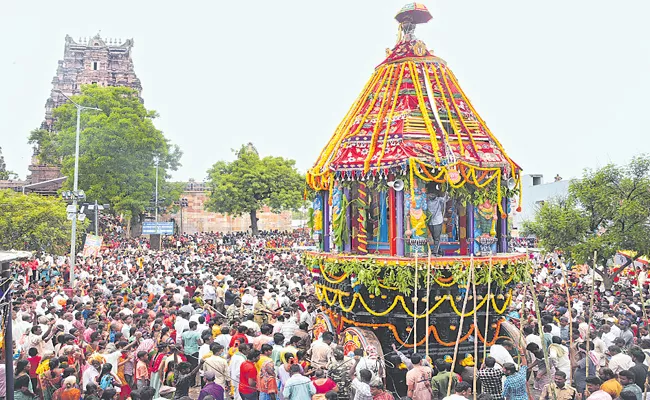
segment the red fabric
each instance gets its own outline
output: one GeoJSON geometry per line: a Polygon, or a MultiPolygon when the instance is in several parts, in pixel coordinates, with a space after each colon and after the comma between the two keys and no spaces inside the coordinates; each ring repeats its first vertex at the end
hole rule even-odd
{"type": "Polygon", "coordinates": [[[27,358],[30,364],[30,377],[32,378],[36,378],[39,376],[36,374],[36,370],[42,358],[42,357],[37,355],[37,356],[27,358]]]}
{"type": "Polygon", "coordinates": [[[248,343],[248,340],[245,334],[241,333],[238,333],[233,336],[232,337],[230,342],[229,347],[236,347],[235,344],[235,342],[239,342],[239,344],[244,343],[248,343]]]}
{"type": "Polygon", "coordinates": [[[316,389],[316,393],[319,394],[324,394],[331,390],[332,390],[336,387],[336,383],[331,379],[327,378],[325,382],[322,385],[318,385],[314,379],[312,382],[316,389]]]}
{"type": "Polygon", "coordinates": [[[248,360],[241,364],[240,368],[240,372],[239,391],[243,394],[251,394],[256,392],[256,388],[248,385],[250,378],[257,383],[257,369],[254,363],[248,360]]]}

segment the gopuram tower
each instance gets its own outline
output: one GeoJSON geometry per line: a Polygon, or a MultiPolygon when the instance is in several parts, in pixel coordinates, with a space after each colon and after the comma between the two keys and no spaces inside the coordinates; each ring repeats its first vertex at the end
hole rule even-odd
{"type": "MultiPolygon", "coordinates": [[[[51,130],[54,122],[52,111],[67,101],[61,92],[69,97],[81,93],[81,85],[90,84],[95,84],[99,86],[125,86],[137,90],[140,95],[142,88],[141,83],[135,73],[131,52],[134,43],[132,39],[105,39],[98,34],[91,38],[81,38],[77,41],[68,35],[66,36],[63,60],[59,60],[57,70],[52,82],[52,89],[50,95],[45,104],[45,118],[40,128],[51,130]]],[[[28,178],[29,183],[37,183],[61,177],[60,167],[55,165],[42,165],[38,162],[37,157],[32,157],[32,163],[29,167],[31,174],[28,178]]],[[[49,192],[57,190],[60,184],[56,184],[42,188],[38,191],[49,192]]],[[[34,155],[38,155],[38,149],[34,148],[34,155]]]]}

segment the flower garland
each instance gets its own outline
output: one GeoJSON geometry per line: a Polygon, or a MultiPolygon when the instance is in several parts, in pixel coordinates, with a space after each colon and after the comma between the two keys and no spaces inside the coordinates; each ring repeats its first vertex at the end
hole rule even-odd
{"type": "MultiPolygon", "coordinates": [[[[332,321],[337,321],[336,328],[340,330],[345,323],[357,327],[366,327],[375,329],[380,328],[388,328],[391,332],[398,343],[403,347],[410,348],[414,347],[414,343],[408,343],[401,339],[395,325],[388,323],[381,323],[377,324],[373,323],[365,323],[351,320],[330,310],[327,310],[328,315],[332,321]]],[[[433,334],[433,336],[437,343],[445,347],[451,347],[455,345],[457,341],[447,342],[443,341],[439,336],[437,329],[435,325],[430,325],[425,336],[415,345],[420,346],[425,345],[427,335],[433,334]]],[[[491,346],[496,343],[499,336],[501,325],[503,320],[499,320],[496,324],[493,339],[486,343],[487,346],[491,346]]],[[[471,324],[467,333],[459,339],[459,343],[467,340],[472,334],[476,328],[474,324],[471,324]]],[[[477,335],[479,340],[483,342],[486,341],[486,337],[477,328],[477,335]]]]}
{"type": "Polygon", "coordinates": [[[398,98],[406,66],[406,64],[402,64],[394,94],[393,103],[389,114],[387,119],[382,148],[381,152],[377,160],[376,165],[379,166],[384,156],[387,144],[388,139],[390,135],[390,131],[395,108],[396,108],[398,98]]]}
{"type": "MultiPolygon", "coordinates": [[[[475,140],[471,132],[465,123],[464,119],[462,117],[462,113],[458,106],[454,100],[453,94],[450,87],[447,79],[445,75],[442,71],[442,69],[440,66],[440,72],[442,79],[449,94],[450,98],[450,102],[454,107],[457,116],[460,123],[465,130],[469,138],[476,156],[480,159],[476,145],[475,140]]],[[[434,76],[436,77],[436,81],[438,81],[438,77],[437,73],[438,69],[434,64],[434,76]]]]}
{"type": "MultiPolygon", "coordinates": [[[[441,97],[446,110],[448,115],[448,120],[453,130],[457,137],[459,145],[459,152],[461,156],[464,156],[464,144],[463,144],[460,130],[457,128],[453,120],[449,104],[448,104],[444,90],[440,83],[437,73],[437,70],[434,65],[434,71],[433,73],[437,86],[440,90],[441,97]]],[[[461,120],[460,116],[457,117],[461,120]]]]}
{"type": "Polygon", "coordinates": [[[519,170],[515,165],[511,158],[508,156],[500,142],[498,140],[492,133],[485,122],[476,111],[466,95],[459,84],[458,81],[452,71],[448,69],[445,69],[445,72],[450,78],[456,87],[457,87],[460,94],[472,112],[493,140],[506,159],[507,159],[511,167],[512,174],[519,170]]]}
{"type": "Polygon", "coordinates": [[[367,99],[381,78],[385,76],[386,70],[387,69],[383,68],[372,75],[364,87],[361,93],[355,102],[337,128],[332,138],[326,147],[320,155],[315,166],[307,172],[307,183],[316,190],[322,190],[326,189],[323,179],[323,177],[326,183],[331,172],[328,168],[323,168],[324,164],[328,161],[340,143],[340,142],[350,129],[353,122],[353,118],[361,109],[364,104],[364,100],[367,99]]]}
{"type": "Polygon", "coordinates": [[[412,62],[408,62],[409,70],[412,80],[418,101],[418,104],[426,127],[429,134],[433,153],[438,164],[440,163],[439,148],[435,130],[432,125],[426,106],[422,92],[422,88],[420,87],[419,78],[416,65],[412,62]]]}
{"type": "Polygon", "coordinates": [[[387,315],[394,310],[398,303],[402,305],[403,310],[411,317],[419,318],[424,318],[428,315],[431,314],[447,300],[448,300],[452,308],[457,315],[467,317],[472,315],[480,309],[491,299],[493,309],[498,314],[503,314],[512,300],[512,289],[508,293],[501,308],[497,306],[494,295],[488,296],[484,296],[480,303],[471,311],[463,313],[456,307],[455,302],[452,295],[444,295],[429,309],[423,313],[418,313],[416,317],[415,313],[406,305],[405,298],[401,295],[395,296],[391,305],[383,311],[376,311],[371,308],[360,293],[355,293],[351,294],[337,289],[332,289],[320,284],[315,284],[315,293],[320,302],[324,300],[329,306],[334,306],[338,299],[338,306],[345,312],[351,312],[354,308],[358,300],[367,312],[376,317],[382,317],[387,315]],[[351,296],[352,300],[349,306],[345,306],[343,300],[344,297],[348,298],[351,296]],[[334,297],[330,300],[328,292],[334,293],[334,297]]]}
{"type": "MultiPolygon", "coordinates": [[[[355,286],[362,283],[372,294],[379,295],[382,289],[399,291],[408,295],[413,283],[412,260],[401,258],[387,258],[368,256],[361,259],[352,256],[312,253],[304,253],[302,263],[311,269],[317,266],[320,271],[320,276],[328,283],[335,285],[342,283],[351,276],[355,276],[355,286]]],[[[527,267],[528,261],[524,254],[523,258],[508,256],[487,259],[475,259],[478,269],[476,284],[485,284],[488,280],[499,286],[504,287],[514,281],[520,281],[523,273],[527,267]],[[491,259],[493,265],[501,268],[488,269],[488,263],[491,259]],[[506,270],[504,275],[503,266],[506,270]]],[[[449,260],[435,260],[433,267],[433,283],[441,287],[446,288],[456,285],[465,278],[462,271],[469,265],[469,259],[451,259],[449,260]],[[451,272],[451,276],[447,277],[440,276],[442,268],[451,272]]],[[[419,275],[421,279],[426,279],[426,270],[422,270],[419,275]]]]}
{"type": "Polygon", "coordinates": [[[378,96],[383,91],[382,101],[381,101],[379,110],[376,116],[376,122],[372,134],[368,154],[364,162],[364,174],[368,172],[370,167],[370,164],[377,141],[379,132],[382,125],[385,110],[384,108],[392,92],[392,88],[395,83],[392,79],[395,71],[395,65],[391,65],[389,68],[389,75],[384,88],[383,85],[378,96]]]}

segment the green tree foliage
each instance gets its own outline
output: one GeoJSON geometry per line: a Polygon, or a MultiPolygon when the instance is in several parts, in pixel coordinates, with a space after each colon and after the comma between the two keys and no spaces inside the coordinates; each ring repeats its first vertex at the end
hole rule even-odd
{"type": "MultiPolygon", "coordinates": [[[[85,190],[88,199],[111,204],[116,212],[122,213],[128,218],[140,215],[149,204],[154,192],[155,178],[154,157],[159,156],[159,197],[165,197],[167,205],[178,198],[178,194],[167,190],[174,187],[165,183],[168,176],[167,171],[177,170],[182,153],[177,146],[171,144],[153,122],[157,115],[155,111],[146,109],[134,90],[124,87],[99,87],[95,85],[83,86],[80,95],[71,98],[80,105],[99,108],[103,111],[84,110],[81,114],[80,153],[79,164],[79,188],[85,190]]],[[[53,163],[62,165],[62,173],[71,178],[66,181],[64,189],[71,189],[73,182],[77,107],[67,102],[53,111],[56,121],[53,132],[34,130],[30,136],[30,143],[37,145],[39,158],[42,163],[53,163]]]]}
{"type": "MultiPolygon", "coordinates": [[[[65,254],[69,251],[71,228],[71,221],[67,221],[66,208],[66,203],[59,198],[34,194],[23,195],[10,190],[1,190],[0,195],[0,248],[30,251],[44,251],[56,254],[65,254]]],[[[78,239],[79,241],[89,220],[78,222],[78,239]]]]}
{"type": "MultiPolygon", "coordinates": [[[[593,263],[594,252],[597,252],[596,271],[602,278],[607,287],[611,287],[613,280],[624,268],[613,272],[607,264],[619,250],[630,250],[639,255],[650,255],[650,184],[650,157],[643,155],[634,158],[625,166],[608,165],[597,170],[585,170],[582,179],[571,181],[568,197],[547,202],[540,207],[533,221],[525,224],[524,230],[537,236],[542,246],[548,251],[561,250],[573,261],[580,263],[593,263]]],[[[625,268],[634,260],[630,259],[624,266],[625,268]]]]}
{"type": "Polygon", "coordinates": [[[268,206],[275,212],[287,209],[294,210],[302,205],[302,191],[304,179],[296,170],[294,160],[288,160],[281,157],[268,157],[260,158],[254,148],[243,146],[237,153],[237,159],[231,162],[217,161],[208,172],[211,195],[204,208],[210,211],[224,213],[237,216],[247,213],[251,219],[251,229],[254,235],[258,233],[257,212],[264,205],[268,206]]]}
{"type": "Polygon", "coordinates": [[[2,149],[0,146],[0,180],[16,179],[19,177],[15,173],[6,169],[6,164],[4,158],[2,154],[2,149]]]}

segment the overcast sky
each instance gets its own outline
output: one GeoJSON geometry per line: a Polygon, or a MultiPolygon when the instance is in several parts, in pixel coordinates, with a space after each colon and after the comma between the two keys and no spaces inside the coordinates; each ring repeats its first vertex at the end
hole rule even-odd
{"type": "MultiPolygon", "coordinates": [[[[261,154],[295,158],[301,172],[309,168],[385,53],[396,41],[397,24],[392,17],[406,3],[402,0],[249,0],[245,1],[203,0],[120,0],[102,1],[2,0],[0,15],[0,142],[8,167],[25,177],[32,152],[26,140],[30,131],[40,125],[58,61],[63,58],[64,36],[92,36],[100,30],[103,37],[134,39],[133,59],[136,73],[142,82],[145,106],[161,114],[155,125],[184,150],[183,165],[173,176],[176,180],[204,179],[206,170],[218,159],[232,159],[231,149],[252,141],[261,154]]],[[[650,152],[650,134],[647,121],[650,105],[650,0],[432,0],[424,2],[435,18],[417,29],[415,34],[448,63],[480,115],[526,173],[543,173],[548,180],[558,173],[566,178],[579,175],[583,168],[625,161],[634,153],[650,152]]]]}

